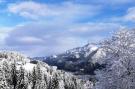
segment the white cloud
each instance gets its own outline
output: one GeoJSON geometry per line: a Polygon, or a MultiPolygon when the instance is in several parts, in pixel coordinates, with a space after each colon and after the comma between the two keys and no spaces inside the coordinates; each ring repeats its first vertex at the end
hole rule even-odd
{"type": "MultiPolygon", "coordinates": [[[[69,25],[71,24],[64,24],[61,26],[60,26],[56,24],[44,24],[33,22],[34,23],[30,23],[21,25],[14,27],[14,31],[13,29],[8,35],[5,40],[6,44],[5,45],[6,49],[15,50],[22,52],[24,52],[31,56],[43,56],[53,54],[61,53],[65,51],[66,50],[76,47],[81,46],[88,42],[96,42],[105,38],[106,36],[106,32],[107,34],[111,31],[114,30],[118,30],[120,26],[113,23],[80,23],[72,24],[72,26],[69,25]],[[87,28],[87,30],[84,30],[84,28],[87,28]]],[[[4,48],[3,46],[2,50],[4,48]]]]}
{"type": "Polygon", "coordinates": [[[96,23],[88,22],[90,23],[78,24],[74,26],[70,29],[68,30],[75,33],[83,33],[81,34],[86,33],[84,34],[95,32],[101,32],[111,30],[115,30],[120,28],[122,26],[118,23],[109,23],[105,22],[107,23],[102,22],[96,23]]]}
{"type": "Polygon", "coordinates": [[[5,39],[9,34],[12,30],[14,28],[10,27],[0,27],[0,46],[5,44],[5,39]]]}
{"type": "Polygon", "coordinates": [[[22,43],[28,44],[32,44],[30,45],[35,44],[40,44],[44,43],[44,40],[34,37],[26,36],[27,37],[22,37],[19,39],[18,37],[18,41],[22,43]]]}
{"type": "Polygon", "coordinates": [[[127,13],[124,17],[125,20],[127,21],[131,21],[135,22],[135,7],[132,7],[128,9],[127,12],[127,13]]]}
{"type": "Polygon", "coordinates": [[[100,12],[101,7],[97,5],[98,6],[90,5],[77,4],[69,2],[63,2],[65,3],[50,5],[52,4],[45,4],[45,3],[43,4],[31,1],[26,1],[28,2],[22,2],[14,4],[10,4],[8,7],[8,11],[14,14],[17,14],[26,18],[31,18],[29,19],[37,20],[45,18],[46,19],[50,18],[52,19],[56,17],[64,19],[63,18],[69,19],[72,18],[75,18],[83,16],[93,16],[100,12]]]}
{"type": "MultiPolygon", "coordinates": [[[[106,22],[111,23],[109,22],[113,23],[115,23],[118,24],[116,23],[120,24],[124,23],[125,25],[125,27],[131,28],[133,28],[128,26],[130,25],[126,23],[134,23],[135,21],[135,7],[130,7],[126,9],[125,8],[125,13],[123,15],[117,16],[112,16],[109,18],[104,18],[103,17],[102,22],[106,22]]],[[[116,24],[114,24],[114,25],[115,25],[116,24]]],[[[134,27],[134,26],[133,25],[133,27],[134,27]]]]}

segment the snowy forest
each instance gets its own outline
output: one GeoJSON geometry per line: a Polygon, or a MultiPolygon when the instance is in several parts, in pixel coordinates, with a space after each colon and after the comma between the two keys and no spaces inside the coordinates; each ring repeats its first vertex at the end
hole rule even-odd
{"type": "Polygon", "coordinates": [[[36,61],[31,61],[27,58],[17,53],[13,52],[1,52],[0,55],[1,60],[0,63],[1,63],[0,68],[0,89],[85,89],[85,87],[89,89],[92,86],[88,85],[91,84],[90,81],[84,81],[80,79],[78,79],[74,76],[69,73],[65,73],[64,71],[57,70],[57,67],[51,67],[46,64],[42,62],[36,61]]]}
{"type": "MultiPolygon", "coordinates": [[[[96,44],[98,48],[96,48],[92,50],[87,50],[92,48],[88,47],[86,52],[77,50],[79,51],[75,53],[80,53],[76,56],[73,58],[77,57],[77,62],[73,61],[72,63],[71,58],[70,56],[70,61],[66,61],[66,62],[70,62],[70,64],[66,65],[66,67],[71,68],[78,68],[77,71],[79,70],[84,71],[82,70],[87,70],[87,72],[92,71],[93,71],[94,81],[90,80],[90,78],[86,79],[80,78],[73,73],[63,69],[61,70],[55,65],[51,66],[44,61],[38,60],[34,60],[23,55],[17,52],[10,52],[4,51],[0,52],[0,89],[135,89],[135,30],[127,30],[123,29],[116,32],[109,38],[96,44]],[[81,60],[79,59],[80,55],[82,52],[86,54],[87,54],[87,58],[85,54],[85,56],[81,56],[81,60]],[[87,63],[88,64],[84,67],[80,66],[81,61],[83,63],[87,63]],[[73,67],[71,67],[71,63],[73,65],[73,63],[77,64],[73,67]],[[97,64],[102,67],[100,67],[94,66],[97,64]],[[85,62],[83,61],[82,60],[85,60],[85,62]],[[88,66],[91,65],[93,66],[88,66]]],[[[63,63],[62,59],[58,61],[62,63],[63,63]]],[[[56,55],[53,59],[57,59],[56,55]]],[[[89,72],[88,75],[92,75],[89,72]]],[[[69,55],[69,50],[68,53],[65,53],[69,55]]],[[[72,54],[74,53],[73,51],[72,54]]],[[[64,62],[65,63],[65,59],[64,62]]]]}

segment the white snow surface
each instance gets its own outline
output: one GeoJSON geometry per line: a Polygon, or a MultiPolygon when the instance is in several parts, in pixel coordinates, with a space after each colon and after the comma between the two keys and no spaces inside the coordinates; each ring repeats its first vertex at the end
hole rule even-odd
{"type": "Polygon", "coordinates": [[[35,66],[36,68],[36,64],[29,63],[25,63],[27,64],[23,65],[23,67],[27,72],[31,72],[32,71],[35,66]]]}
{"type": "Polygon", "coordinates": [[[102,61],[101,58],[105,56],[106,56],[106,54],[103,50],[102,48],[99,48],[95,55],[92,57],[93,61],[92,60],[93,63],[100,62],[101,61],[102,63],[102,61]]]}
{"type": "Polygon", "coordinates": [[[98,47],[96,46],[92,46],[91,49],[91,51],[94,51],[98,49],[98,47]]]}

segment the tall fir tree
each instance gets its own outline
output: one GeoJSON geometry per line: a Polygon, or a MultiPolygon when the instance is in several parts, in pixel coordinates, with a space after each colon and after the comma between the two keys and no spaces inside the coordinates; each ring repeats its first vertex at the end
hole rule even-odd
{"type": "Polygon", "coordinates": [[[37,77],[36,74],[36,70],[34,66],[32,73],[32,89],[36,89],[36,83],[37,79],[36,81],[37,77]]]}
{"type": "Polygon", "coordinates": [[[16,89],[17,83],[17,76],[16,63],[15,62],[11,64],[11,85],[13,85],[13,89],[16,89]]]}
{"type": "Polygon", "coordinates": [[[21,65],[18,75],[19,79],[18,77],[17,88],[18,89],[27,89],[27,84],[25,80],[25,72],[22,66],[21,65]]]}
{"type": "Polygon", "coordinates": [[[0,67],[0,89],[9,89],[8,85],[6,80],[4,70],[3,72],[1,65],[0,67]]]}
{"type": "Polygon", "coordinates": [[[59,89],[59,82],[58,75],[56,74],[51,78],[50,85],[49,89],[59,89]]]}

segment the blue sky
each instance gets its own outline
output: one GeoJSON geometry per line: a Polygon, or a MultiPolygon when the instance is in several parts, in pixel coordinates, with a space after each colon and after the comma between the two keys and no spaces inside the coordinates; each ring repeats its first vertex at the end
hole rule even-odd
{"type": "Polygon", "coordinates": [[[48,55],[61,53],[68,49],[70,49],[76,47],[85,45],[88,42],[97,42],[102,40],[110,36],[112,32],[114,32],[120,29],[129,29],[134,28],[135,22],[135,0],[0,0],[0,49],[3,50],[18,51],[22,53],[26,54],[29,56],[44,56],[48,55]]]}

